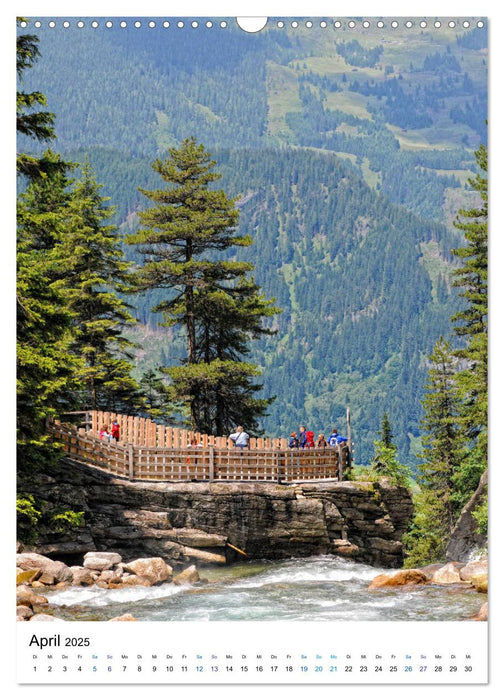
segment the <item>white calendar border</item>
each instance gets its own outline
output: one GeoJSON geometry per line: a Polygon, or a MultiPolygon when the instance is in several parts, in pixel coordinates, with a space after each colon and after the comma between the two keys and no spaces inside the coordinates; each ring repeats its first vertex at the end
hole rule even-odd
{"type": "MultiPolygon", "coordinates": [[[[408,3],[387,0],[380,2],[319,2],[279,1],[235,2],[224,0],[204,3],[200,0],[187,0],[183,4],[146,0],[140,4],[125,0],[121,2],[109,0],[68,3],[57,1],[28,0],[21,2],[16,1],[7,10],[1,9],[0,42],[3,53],[2,86],[13,95],[14,76],[13,59],[15,43],[13,21],[16,14],[67,16],[74,14],[90,15],[193,16],[376,16],[487,16],[490,20],[490,189],[491,283],[491,299],[504,299],[504,292],[500,287],[504,276],[497,273],[497,261],[502,260],[502,236],[493,213],[492,191],[498,192],[502,185],[501,168],[497,162],[503,154],[500,123],[496,128],[492,121],[502,110],[495,66],[504,66],[502,31],[502,8],[494,6],[494,2],[460,0],[447,2],[427,0],[421,3],[408,3]]],[[[2,585],[2,629],[7,648],[2,650],[2,685],[8,692],[9,697],[33,697],[34,687],[15,685],[15,644],[16,626],[13,613],[15,602],[10,565],[15,539],[13,497],[15,493],[14,449],[13,445],[3,462],[9,488],[3,489],[2,525],[7,535],[3,537],[8,565],[4,569],[2,585]]],[[[489,638],[490,683],[486,686],[456,685],[457,697],[489,692],[493,693],[503,688],[504,665],[499,657],[500,636],[498,627],[502,627],[502,605],[497,596],[490,594],[489,638]]],[[[15,184],[10,177],[10,166],[14,161],[15,147],[10,116],[2,115],[3,183],[7,177],[10,208],[4,233],[14,231],[15,184]]],[[[2,423],[5,435],[15,435],[15,418],[13,373],[15,353],[12,342],[3,350],[4,368],[2,375],[3,396],[12,396],[12,404],[2,407],[2,423]]],[[[502,385],[502,371],[492,358],[497,358],[501,337],[493,311],[497,304],[492,303],[491,310],[494,325],[491,329],[491,365],[492,387],[490,398],[491,437],[500,415],[495,399],[502,385]]],[[[205,697],[256,697],[257,691],[269,697],[278,692],[278,686],[235,685],[229,686],[204,686],[205,697]]],[[[2,255],[2,283],[8,287],[7,323],[10,334],[14,326],[10,293],[14,287],[12,244],[3,238],[9,255],[2,255]]],[[[37,687],[37,697],[66,697],[69,692],[75,697],[87,697],[103,686],[52,686],[37,687]]],[[[502,486],[502,469],[497,458],[495,440],[491,439],[490,482],[493,493],[504,493],[502,486]]],[[[379,693],[378,697],[403,696],[406,685],[373,686],[373,693],[379,693]]],[[[408,696],[424,697],[426,692],[436,694],[437,686],[407,685],[408,696]]],[[[497,537],[498,523],[493,511],[499,507],[490,495],[490,524],[493,540],[497,537]]],[[[338,689],[331,685],[312,687],[319,697],[334,697],[338,689]]],[[[123,698],[137,697],[140,685],[118,687],[123,698]]],[[[306,697],[306,687],[288,685],[290,698],[306,697]]],[[[491,579],[497,583],[502,573],[502,565],[491,559],[491,579]]],[[[360,695],[363,685],[344,685],[345,698],[360,695]]],[[[176,686],[173,692],[183,691],[183,686],[176,686]]],[[[416,623],[409,623],[413,634],[416,623]]],[[[40,632],[48,625],[36,626],[40,632]]],[[[92,623],[98,627],[107,623],[92,623]]]]}

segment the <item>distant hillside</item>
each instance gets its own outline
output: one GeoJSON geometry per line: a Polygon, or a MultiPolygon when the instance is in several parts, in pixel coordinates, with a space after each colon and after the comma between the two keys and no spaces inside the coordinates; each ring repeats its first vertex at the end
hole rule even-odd
{"type": "MultiPolygon", "coordinates": [[[[459,303],[448,283],[452,249],[459,238],[451,223],[455,212],[472,198],[465,185],[474,168],[473,150],[486,138],[486,30],[408,30],[404,27],[388,32],[326,28],[268,30],[255,35],[236,29],[230,19],[227,30],[185,28],[126,30],[119,28],[38,30],[42,58],[28,74],[26,88],[44,91],[56,119],[57,140],[52,146],[78,163],[88,157],[117,210],[116,221],[123,232],[136,228],[136,211],[149,205],[136,189],[160,184],[149,165],[188,135],[193,135],[211,151],[223,176],[220,185],[239,199],[240,229],[253,235],[256,244],[239,254],[256,264],[256,279],[267,297],[274,297],[285,312],[275,320],[279,334],[252,346],[251,358],[263,367],[264,394],[277,396],[263,427],[267,434],[288,433],[304,422],[318,432],[344,426],[345,407],[350,404],[357,462],[368,461],[384,410],[389,415],[402,460],[414,463],[427,356],[440,333],[450,335],[450,318],[459,303]]],[[[183,350],[176,332],[157,332],[150,312],[155,296],[135,300],[138,316],[151,331],[138,329],[137,334],[148,338],[140,358],[142,367],[179,361],[183,350]]]]}

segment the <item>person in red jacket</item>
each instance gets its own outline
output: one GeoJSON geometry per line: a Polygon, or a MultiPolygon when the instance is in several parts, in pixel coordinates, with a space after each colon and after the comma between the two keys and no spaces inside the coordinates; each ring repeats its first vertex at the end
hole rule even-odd
{"type": "Polygon", "coordinates": [[[118,422],[117,420],[113,423],[111,432],[112,438],[112,439],[118,442],[120,437],[120,427],[118,422]]]}

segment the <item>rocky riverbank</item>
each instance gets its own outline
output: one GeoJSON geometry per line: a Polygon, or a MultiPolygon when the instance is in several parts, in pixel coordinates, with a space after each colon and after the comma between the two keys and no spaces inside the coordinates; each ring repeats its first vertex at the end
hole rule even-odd
{"type": "Polygon", "coordinates": [[[174,568],[197,563],[231,563],[246,555],[248,559],[280,559],[328,554],[335,554],[374,566],[389,568],[400,567],[403,561],[402,538],[414,510],[408,489],[391,485],[385,479],[378,482],[319,482],[288,484],[219,481],[210,483],[130,482],[68,460],[63,460],[49,473],[35,476],[24,488],[40,502],[50,503],[54,510],[84,512],[85,525],[64,534],[49,526],[41,527],[34,548],[38,553],[62,560],[69,565],[81,563],[84,553],[91,551],[118,552],[125,561],[146,557],[161,557],[174,568]]]}
{"type": "MultiPolygon", "coordinates": [[[[89,552],[85,555],[82,566],[70,566],[33,552],[18,552],[16,561],[17,593],[16,597],[17,605],[17,621],[39,621],[56,620],[56,617],[44,613],[44,609],[48,602],[47,598],[36,590],[65,589],[71,586],[96,586],[103,589],[118,589],[133,586],[153,586],[165,583],[172,583],[179,586],[200,583],[200,577],[197,568],[192,565],[175,574],[172,568],[161,557],[143,558],[124,563],[121,556],[114,552],[89,552]]],[[[119,618],[110,618],[114,620],[135,620],[131,615],[119,618]]]]}
{"type": "MultiPolygon", "coordinates": [[[[17,556],[17,620],[22,621],[47,621],[80,619],[84,611],[79,601],[95,601],[99,607],[92,613],[92,619],[115,621],[135,621],[138,612],[141,619],[159,619],[155,600],[177,601],[177,613],[184,619],[184,609],[188,606],[192,613],[196,593],[199,606],[210,612],[214,605],[222,611],[224,599],[229,602],[232,620],[236,614],[236,595],[232,589],[219,588],[218,580],[225,581],[228,575],[215,578],[216,567],[207,571],[208,580],[200,577],[200,571],[193,565],[176,572],[162,559],[157,557],[125,561],[116,552],[88,552],[80,565],[69,566],[34,552],[19,552],[17,556]],[[145,606],[134,601],[151,600],[148,614],[145,606]],[[100,608],[100,601],[108,600],[110,604],[100,608]],[[74,613],[66,607],[69,600],[74,607],[74,613]],[[180,596],[173,591],[179,586],[180,596]]],[[[487,620],[488,563],[486,557],[469,563],[451,562],[414,569],[390,571],[373,577],[368,565],[358,565],[342,558],[325,556],[313,559],[298,559],[285,568],[271,569],[271,563],[262,578],[250,578],[242,590],[247,617],[256,605],[262,610],[267,600],[275,601],[277,614],[282,615],[284,605],[294,604],[297,611],[305,602],[296,593],[296,586],[310,581],[311,605],[320,595],[320,607],[315,606],[316,614],[326,611],[329,615],[344,600],[355,608],[348,619],[365,619],[366,611],[373,620],[378,605],[387,620],[391,617],[390,599],[395,600],[392,620],[407,614],[409,620],[414,606],[422,617],[431,614],[427,619],[454,619],[452,610],[455,603],[460,619],[487,620]],[[282,604],[274,597],[277,586],[282,588],[282,604]],[[261,596],[257,602],[249,597],[253,589],[261,596]],[[292,594],[295,599],[293,603],[285,603],[292,594]],[[474,600],[479,600],[479,607],[474,608],[474,600]],[[300,569],[306,561],[307,571],[300,569]]]]}
{"type": "MultiPolygon", "coordinates": [[[[380,575],[373,579],[368,587],[368,592],[388,587],[431,585],[458,587],[471,587],[481,593],[488,593],[488,561],[486,557],[468,563],[456,562],[449,562],[445,564],[436,564],[416,569],[404,569],[394,573],[380,575]]],[[[488,620],[488,602],[484,602],[478,614],[473,619],[483,621],[488,620]]]]}

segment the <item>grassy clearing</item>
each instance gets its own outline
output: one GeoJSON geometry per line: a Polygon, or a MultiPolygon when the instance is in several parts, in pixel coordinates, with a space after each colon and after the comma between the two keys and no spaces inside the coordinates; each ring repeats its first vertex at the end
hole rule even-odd
{"type": "Polygon", "coordinates": [[[357,156],[355,154],[342,152],[335,152],[335,155],[341,158],[349,160],[354,164],[355,164],[357,160],[357,156]]]}
{"type": "Polygon", "coordinates": [[[285,121],[285,115],[289,112],[302,111],[302,105],[300,101],[298,91],[299,87],[295,71],[290,68],[276,64],[272,62],[267,62],[267,82],[266,80],[268,99],[268,129],[270,134],[277,136],[283,136],[287,134],[292,134],[285,121]]]}
{"type": "Polygon", "coordinates": [[[454,148],[457,144],[453,137],[454,126],[452,125],[450,130],[443,131],[437,128],[416,130],[406,130],[388,123],[387,127],[399,141],[401,149],[410,151],[426,149],[430,150],[432,149],[445,150],[454,148]]]}
{"type": "Polygon", "coordinates": [[[380,61],[384,64],[394,65],[399,71],[406,71],[410,69],[411,63],[415,69],[422,67],[426,57],[436,53],[445,53],[446,49],[446,45],[441,43],[434,42],[426,44],[425,41],[417,41],[411,37],[403,37],[405,38],[388,41],[383,43],[384,51],[380,61]]]}
{"type": "Polygon", "coordinates": [[[350,91],[330,93],[328,93],[324,105],[327,108],[333,110],[340,110],[358,118],[371,120],[372,116],[367,109],[367,98],[363,95],[350,91]]]}
{"type": "Polygon", "coordinates": [[[424,170],[434,172],[438,175],[443,176],[455,176],[464,187],[467,182],[469,178],[474,177],[474,173],[469,170],[454,170],[438,169],[434,169],[424,168],[424,170]]]}
{"type": "Polygon", "coordinates": [[[452,267],[449,261],[442,257],[440,250],[439,245],[436,241],[430,241],[427,243],[421,243],[422,256],[420,260],[424,265],[432,285],[432,293],[433,301],[437,303],[437,282],[440,277],[444,278],[448,284],[452,267]]]}
{"type": "Polygon", "coordinates": [[[343,57],[335,53],[334,55],[328,56],[321,56],[307,57],[303,62],[295,61],[291,64],[295,66],[298,64],[302,67],[304,71],[310,71],[331,77],[341,76],[346,73],[348,78],[351,78],[353,73],[357,73],[361,76],[371,79],[379,79],[383,74],[382,69],[372,68],[359,68],[348,65],[343,57]]]}
{"type": "Polygon", "coordinates": [[[366,184],[373,189],[377,189],[376,188],[379,182],[381,185],[381,174],[370,169],[370,162],[368,158],[364,157],[361,167],[361,171],[366,184]]]}

